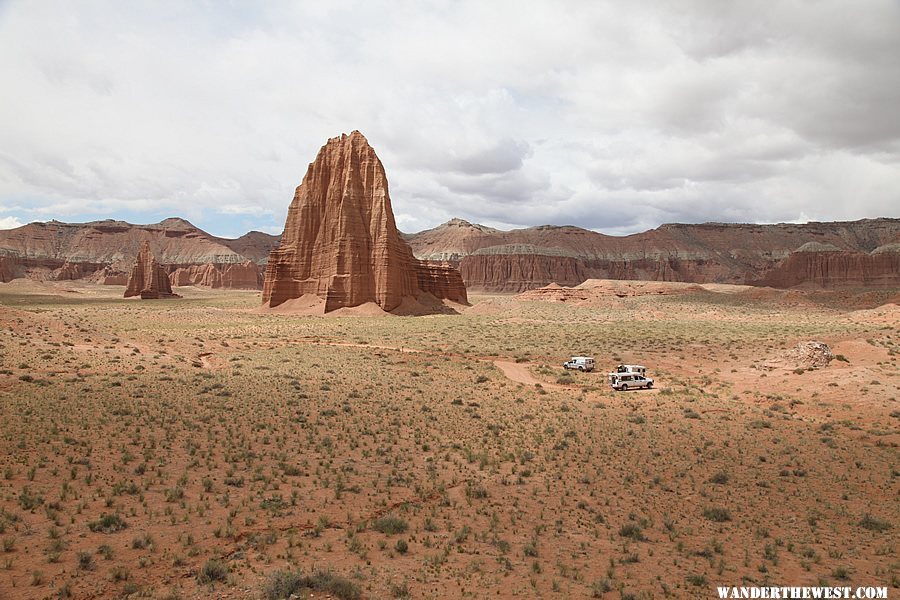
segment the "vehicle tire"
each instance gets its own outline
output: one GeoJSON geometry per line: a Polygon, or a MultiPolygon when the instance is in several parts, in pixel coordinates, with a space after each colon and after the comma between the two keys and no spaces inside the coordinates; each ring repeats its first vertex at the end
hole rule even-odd
{"type": "Polygon", "coordinates": [[[628,387],[627,384],[623,384],[620,389],[622,391],[628,391],[628,387]]]}
{"type": "Polygon", "coordinates": [[[652,382],[648,382],[647,387],[646,385],[647,389],[651,389],[653,385],[652,382]]]}
{"type": "Polygon", "coordinates": [[[565,364],[563,366],[564,370],[569,370],[569,366],[565,364]]]}
{"type": "Polygon", "coordinates": [[[584,367],[579,365],[578,370],[583,372],[584,371],[584,367]]]}

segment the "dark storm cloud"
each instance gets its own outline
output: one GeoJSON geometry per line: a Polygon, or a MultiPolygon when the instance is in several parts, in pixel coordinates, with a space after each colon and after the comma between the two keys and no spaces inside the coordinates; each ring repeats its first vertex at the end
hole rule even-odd
{"type": "Polygon", "coordinates": [[[18,207],[0,214],[0,225],[40,218],[82,219],[166,211],[222,228],[226,222],[275,229],[309,163],[326,138],[360,128],[387,166],[398,224],[407,231],[429,227],[454,216],[496,225],[574,224],[622,233],[673,221],[846,219],[897,214],[900,173],[900,68],[900,4],[892,0],[748,2],[681,0],[674,2],[531,2],[459,2],[414,6],[383,2],[157,3],[7,2],[0,10],[0,140],[0,207],[18,207]]]}

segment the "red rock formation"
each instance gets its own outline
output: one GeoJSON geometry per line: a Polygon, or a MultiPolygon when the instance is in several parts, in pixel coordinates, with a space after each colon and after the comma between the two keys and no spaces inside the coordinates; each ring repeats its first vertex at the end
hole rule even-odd
{"type": "Polygon", "coordinates": [[[754,284],[780,288],[801,286],[829,288],[836,287],[900,287],[900,252],[893,251],[877,252],[869,254],[827,250],[821,251],[798,251],[793,253],[754,284]]]}
{"type": "Polygon", "coordinates": [[[168,275],[172,286],[203,286],[213,288],[236,289],[262,289],[262,275],[260,266],[249,260],[239,264],[218,264],[194,265],[187,267],[180,267],[168,275]]]}
{"type": "MultiPolygon", "coordinates": [[[[764,281],[779,285],[851,286],[866,285],[851,273],[842,274],[841,259],[822,257],[820,266],[780,263],[803,245],[809,250],[827,245],[844,252],[876,256],[878,250],[900,245],[900,219],[873,219],[848,222],[764,225],[732,224],[664,225],[654,230],[627,236],[609,236],[575,227],[542,226],[510,231],[501,231],[455,219],[439,227],[405,237],[418,259],[445,261],[462,269],[467,286],[484,291],[520,291],[553,282],[573,284],[580,278],[611,278],[690,282],[757,283],[764,281]],[[800,273],[809,273],[809,279],[797,279],[800,273]],[[783,270],[794,270],[795,276],[784,275],[783,270]],[[488,257],[472,258],[487,252],[488,257]]],[[[0,279],[18,277],[46,280],[75,277],[102,282],[104,266],[114,273],[128,272],[142,240],[150,240],[159,260],[169,271],[212,263],[220,271],[249,259],[260,265],[279,238],[255,231],[233,240],[214,237],[181,219],[173,218],[147,226],[109,220],[82,224],[34,223],[10,230],[0,230],[0,279]]],[[[862,281],[882,281],[873,285],[900,285],[900,277],[888,258],[856,258],[856,266],[867,271],[862,281]]],[[[196,269],[194,275],[185,280],[197,281],[196,269]]]]}
{"type": "MultiPolygon", "coordinates": [[[[157,259],[170,270],[182,267],[211,264],[224,271],[228,265],[241,264],[249,259],[256,263],[263,262],[269,251],[277,245],[278,237],[258,232],[251,232],[237,239],[218,238],[203,231],[182,219],[170,218],[152,225],[135,225],[121,221],[106,220],[80,224],[71,224],[54,221],[43,223],[33,223],[11,230],[0,230],[0,254],[16,262],[15,276],[44,280],[83,279],[101,281],[108,266],[114,273],[130,272],[133,259],[143,241],[150,241],[157,252],[157,259]]],[[[244,286],[248,276],[237,271],[232,277],[225,277],[223,281],[236,280],[244,286]]]]}
{"type": "Polygon", "coordinates": [[[417,261],[415,266],[418,288],[431,294],[438,298],[447,299],[462,304],[468,304],[466,288],[459,270],[446,263],[436,263],[425,261],[417,261]]]}
{"type": "Polygon", "coordinates": [[[506,292],[520,292],[553,283],[569,286],[577,285],[588,278],[583,263],[574,257],[537,254],[481,254],[477,253],[464,257],[460,264],[460,271],[467,288],[479,291],[506,292]]]}
{"type": "Polygon", "coordinates": [[[103,266],[78,262],[72,262],[67,260],[54,274],[54,279],[61,281],[82,279],[87,277],[103,266]]]}
{"type": "Polygon", "coordinates": [[[324,312],[373,302],[387,312],[397,308],[404,299],[427,291],[437,297],[465,297],[465,293],[450,276],[417,261],[397,230],[391,208],[387,178],[382,164],[364,136],[357,130],[351,134],[330,139],[321,149],[308,170],[291,203],[280,245],[269,255],[263,290],[263,303],[273,307],[305,295],[317,296],[325,301],[324,312]]]}
{"type": "Polygon", "coordinates": [[[0,283],[6,283],[19,276],[20,266],[16,258],[14,257],[0,255],[0,283]]]}
{"type": "Polygon", "coordinates": [[[109,266],[105,266],[95,271],[85,278],[86,280],[103,285],[119,285],[126,286],[128,281],[128,273],[118,271],[109,266]]]}
{"type": "Polygon", "coordinates": [[[144,241],[141,245],[137,258],[128,281],[124,297],[139,296],[143,299],[177,298],[181,297],[172,292],[170,282],[165,269],[157,261],[150,248],[149,242],[144,241]]]}
{"type": "MultiPolygon", "coordinates": [[[[694,225],[668,224],[647,232],[626,236],[609,236],[575,227],[542,226],[509,231],[500,231],[458,220],[406,237],[418,258],[437,258],[458,262],[467,288],[488,291],[521,291],[553,282],[571,284],[590,278],[632,279],[705,283],[709,282],[742,284],[759,281],[795,249],[808,242],[833,245],[836,249],[867,254],[879,247],[885,248],[900,241],[900,219],[871,219],[852,222],[765,225],[711,223],[694,225]]],[[[889,269],[876,277],[868,276],[866,280],[887,279],[900,287],[900,275],[881,259],[873,262],[871,269],[889,269]]],[[[834,285],[844,285],[845,276],[835,272],[834,285]]]]}
{"type": "Polygon", "coordinates": [[[245,261],[245,263],[229,265],[223,269],[222,282],[222,287],[229,289],[248,289],[261,290],[263,283],[263,270],[259,265],[251,261],[245,261]]]}
{"type": "Polygon", "coordinates": [[[179,287],[197,285],[201,285],[200,281],[205,281],[209,278],[208,271],[215,268],[209,263],[206,265],[194,265],[187,267],[180,267],[169,273],[170,284],[174,287],[179,287]]]}

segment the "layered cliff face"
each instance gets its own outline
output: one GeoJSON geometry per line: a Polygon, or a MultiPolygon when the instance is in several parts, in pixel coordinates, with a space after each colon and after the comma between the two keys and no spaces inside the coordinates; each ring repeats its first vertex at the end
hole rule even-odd
{"type": "MultiPolygon", "coordinates": [[[[619,237],[605,235],[575,227],[544,226],[508,231],[501,231],[454,220],[434,229],[406,236],[417,257],[446,257],[459,267],[467,287],[471,290],[494,292],[518,292],[554,283],[574,285],[591,278],[710,283],[758,284],[765,279],[770,285],[857,285],[853,277],[837,268],[828,268],[825,278],[804,267],[787,265],[802,277],[776,277],[766,280],[766,274],[776,269],[800,247],[821,249],[827,245],[839,251],[865,255],[900,242],[900,219],[872,219],[853,222],[763,225],[722,224],[666,225],[643,233],[619,237]]],[[[865,281],[882,282],[873,285],[900,285],[900,273],[889,259],[870,258],[857,260],[857,267],[866,269],[865,281]]]]}
{"type": "Polygon", "coordinates": [[[104,285],[116,285],[127,286],[129,277],[129,273],[118,271],[108,266],[106,266],[101,269],[93,273],[88,279],[91,281],[104,285]]]}
{"type": "Polygon", "coordinates": [[[6,283],[20,276],[21,268],[16,257],[0,256],[0,283],[6,283]]]}
{"type": "Polygon", "coordinates": [[[415,259],[397,230],[392,212],[386,175],[382,164],[364,136],[358,130],[350,134],[330,139],[321,149],[308,170],[291,203],[280,245],[269,255],[263,289],[263,303],[273,308],[289,300],[308,295],[320,297],[325,303],[324,312],[373,302],[387,312],[397,308],[404,299],[428,292],[440,298],[449,298],[450,294],[465,298],[464,289],[456,289],[457,282],[415,259]]]}
{"type": "Polygon", "coordinates": [[[460,264],[460,272],[469,289],[476,291],[499,292],[519,292],[554,283],[567,286],[574,286],[588,279],[583,263],[576,258],[567,256],[538,254],[533,253],[525,254],[476,253],[463,258],[460,264]]]}
{"type": "Polygon", "coordinates": [[[781,288],[790,287],[900,287],[900,251],[864,253],[835,250],[806,250],[793,253],[754,284],[781,288]]]}
{"type": "Polygon", "coordinates": [[[260,289],[262,285],[262,274],[257,264],[249,260],[239,264],[232,264],[218,265],[211,263],[177,268],[168,275],[172,286],[198,286],[227,289],[260,289]]]}
{"type": "Polygon", "coordinates": [[[127,283],[124,298],[139,296],[143,299],[154,299],[177,298],[181,297],[173,293],[167,272],[158,262],[152,252],[149,243],[146,241],[142,243],[127,283]]]}
{"type": "Polygon", "coordinates": [[[15,229],[0,231],[0,255],[17,265],[12,276],[46,280],[86,279],[100,282],[104,270],[119,273],[127,272],[143,241],[149,241],[157,251],[159,262],[171,270],[211,264],[221,271],[228,265],[240,265],[249,260],[255,263],[261,288],[262,265],[269,251],[277,245],[278,237],[258,232],[251,232],[237,239],[217,238],[181,219],[171,218],[152,225],[135,225],[121,221],[106,220],[80,224],[70,224],[53,221],[45,223],[32,223],[15,229]]]}
{"type": "MultiPolygon", "coordinates": [[[[574,285],[589,278],[822,287],[868,285],[900,287],[900,274],[891,256],[900,248],[900,219],[875,219],[850,222],[765,225],[717,224],[684,225],[674,224],[630,236],[608,236],[576,227],[541,226],[507,232],[455,219],[439,227],[392,240],[394,250],[383,249],[382,255],[397,254],[398,243],[411,246],[416,258],[431,262],[444,262],[460,269],[465,285],[474,290],[493,292],[518,292],[552,283],[574,285]],[[844,252],[846,257],[831,256],[828,252],[844,252]],[[822,254],[816,258],[807,255],[812,252],[822,254]]],[[[175,284],[261,289],[267,253],[278,246],[279,237],[253,231],[236,239],[217,238],[176,217],[147,226],[111,220],[80,224],[34,223],[10,230],[0,230],[0,283],[23,276],[42,280],[80,279],[122,285],[142,241],[150,241],[175,284]],[[257,272],[255,276],[245,266],[250,260],[257,272]]],[[[424,276],[417,260],[411,259],[416,286],[435,285],[439,296],[450,286],[463,293],[453,277],[424,276]]],[[[374,169],[372,180],[359,188],[375,190],[374,169]]],[[[356,221],[370,218],[360,214],[356,221]]]]}
{"type": "Polygon", "coordinates": [[[440,263],[425,261],[416,261],[415,268],[418,288],[440,299],[447,299],[460,304],[468,304],[467,291],[460,270],[446,263],[440,263]]]}

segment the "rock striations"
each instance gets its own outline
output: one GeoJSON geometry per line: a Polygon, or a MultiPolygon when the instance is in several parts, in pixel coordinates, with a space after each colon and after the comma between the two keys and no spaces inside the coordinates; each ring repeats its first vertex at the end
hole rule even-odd
{"type": "Polygon", "coordinates": [[[136,225],[121,221],[108,220],[85,223],[37,222],[9,230],[0,230],[0,282],[24,277],[36,280],[87,280],[103,283],[122,285],[142,242],[149,241],[154,249],[156,258],[170,273],[183,269],[193,272],[191,277],[178,276],[187,285],[207,285],[201,281],[222,281],[222,287],[231,287],[230,282],[237,283],[234,287],[244,289],[261,289],[263,264],[267,255],[278,244],[278,237],[258,232],[251,232],[236,239],[218,238],[179,218],[168,218],[158,223],[147,225],[136,225]],[[221,277],[196,275],[200,271],[209,272],[211,268],[222,273],[221,277]]]}
{"type": "Polygon", "coordinates": [[[150,248],[149,242],[144,241],[141,245],[137,258],[128,280],[124,297],[130,297],[139,296],[143,299],[181,298],[173,293],[167,271],[157,261],[150,248]]]}
{"type": "Polygon", "coordinates": [[[885,251],[868,253],[852,252],[844,252],[837,248],[816,248],[812,249],[808,247],[799,249],[780,262],[760,280],[752,281],[753,285],[763,285],[779,288],[802,287],[830,288],[837,287],[900,287],[900,252],[885,251]]]}
{"type": "Polygon", "coordinates": [[[458,266],[469,291],[518,292],[555,283],[572,286],[588,279],[611,279],[768,285],[782,287],[850,287],[859,286],[900,287],[900,263],[897,256],[900,245],[900,219],[883,218],[846,222],[764,225],[711,223],[686,225],[672,224],[629,236],[610,236],[572,226],[541,226],[508,231],[501,231],[455,219],[433,229],[406,236],[416,256],[425,259],[440,258],[458,266]]]}
{"type": "Polygon", "coordinates": [[[242,263],[232,263],[222,264],[208,263],[204,265],[194,265],[178,268],[169,274],[170,281],[173,286],[200,286],[213,288],[259,290],[262,286],[262,273],[254,262],[248,260],[242,263]]]}
{"type": "Polygon", "coordinates": [[[448,266],[417,261],[397,230],[392,212],[386,175],[382,164],[364,136],[358,131],[328,140],[311,164],[291,203],[280,245],[270,254],[266,268],[262,300],[270,309],[303,296],[314,296],[324,301],[324,312],[373,303],[385,311],[396,310],[403,302],[430,294],[438,298],[466,303],[466,292],[458,271],[448,266]]]}

